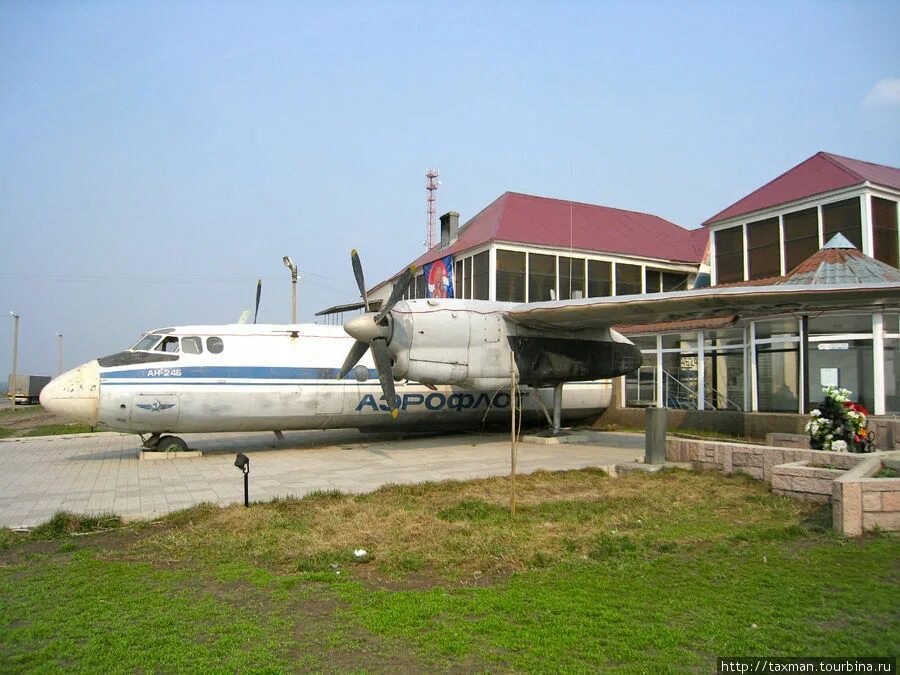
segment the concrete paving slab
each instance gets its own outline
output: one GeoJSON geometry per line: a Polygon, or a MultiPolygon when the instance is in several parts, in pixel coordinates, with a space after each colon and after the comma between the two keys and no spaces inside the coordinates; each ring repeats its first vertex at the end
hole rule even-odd
{"type": "MultiPolygon", "coordinates": [[[[336,490],[355,493],[373,491],[387,484],[407,484],[451,479],[464,480],[509,474],[510,447],[508,434],[469,434],[411,437],[398,434],[362,434],[355,430],[285,432],[283,440],[276,441],[272,433],[193,434],[184,436],[191,448],[201,451],[203,456],[167,461],[140,461],[140,438],[125,434],[94,434],[0,440],[0,527],[30,527],[46,521],[59,509],[94,514],[112,511],[126,519],[152,518],[205,501],[223,505],[243,502],[243,476],[233,465],[235,453],[244,452],[250,459],[250,500],[264,502],[276,497],[299,497],[316,490],[336,490]]],[[[584,442],[553,445],[519,443],[518,472],[606,467],[633,461],[644,454],[644,434],[593,432],[584,442]]]]}

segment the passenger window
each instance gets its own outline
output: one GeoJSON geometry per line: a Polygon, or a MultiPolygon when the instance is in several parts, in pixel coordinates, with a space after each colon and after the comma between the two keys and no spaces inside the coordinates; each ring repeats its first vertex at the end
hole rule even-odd
{"type": "Polygon", "coordinates": [[[177,337],[171,336],[166,336],[154,350],[165,352],[174,353],[179,351],[179,341],[177,337]]]}
{"type": "Polygon", "coordinates": [[[191,336],[189,337],[185,337],[181,339],[181,347],[184,354],[201,354],[203,350],[201,337],[191,336]]]}
{"type": "Polygon", "coordinates": [[[222,352],[224,348],[223,342],[221,338],[217,337],[208,337],[206,343],[208,351],[214,354],[218,354],[222,352]]]}

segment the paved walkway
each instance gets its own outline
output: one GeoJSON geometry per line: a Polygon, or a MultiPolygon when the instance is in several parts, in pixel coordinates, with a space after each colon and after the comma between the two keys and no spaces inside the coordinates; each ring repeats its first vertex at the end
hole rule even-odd
{"type": "MultiPolygon", "coordinates": [[[[510,442],[505,434],[463,434],[451,436],[409,438],[396,435],[366,435],[354,430],[287,432],[283,441],[275,441],[272,433],[196,434],[184,436],[191,448],[203,451],[203,457],[192,458],[140,460],[138,436],[111,433],[84,435],[11,439],[0,441],[0,526],[29,527],[46,521],[58,510],[86,513],[112,512],[126,518],[150,518],[204,502],[224,505],[243,502],[243,476],[233,463],[237,452],[244,452],[250,459],[250,499],[255,501],[288,496],[302,496],[314,490],[337,490],[354,493],[371,491],[390,483],[411,483],[457,479],[462,480],[509,474],[510,442]]],[[[553,445],[520,443],[518,471],[526,474],[540,469],[557,470],[614,465],[643,456],[644,439],[642,434],[592,432],[586,443],[553,445]]]]}

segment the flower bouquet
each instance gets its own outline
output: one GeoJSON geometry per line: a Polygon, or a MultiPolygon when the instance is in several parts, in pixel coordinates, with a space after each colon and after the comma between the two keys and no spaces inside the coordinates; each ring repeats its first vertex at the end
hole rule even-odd
{"type": "Polygon", "coordinates": [[[850,400],[851,392],[846,389],[828,386],[823,387],[824,401],[811,411],[810,419],[805,428],[810,438],[810,446],[815,449],[842,452],[866,452],[868,448],[868,437],[866,431],[868,412],[863,406],[850,400]]]}

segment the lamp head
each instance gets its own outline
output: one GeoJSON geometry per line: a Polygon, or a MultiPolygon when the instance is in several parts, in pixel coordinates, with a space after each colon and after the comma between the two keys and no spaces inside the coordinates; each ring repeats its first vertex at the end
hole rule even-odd
{"type": "Polygon", "coordinates": [[[238,453],[234,465],[245,473],[249,473],[249,458],[242,453],[238,453]]]}
{"type": "Polygon", "coordinates": [[[291,257],[289,256],[285,256],[284,255],[283,260],[284,265],[293,271],[296,267],[291,257]]]}

